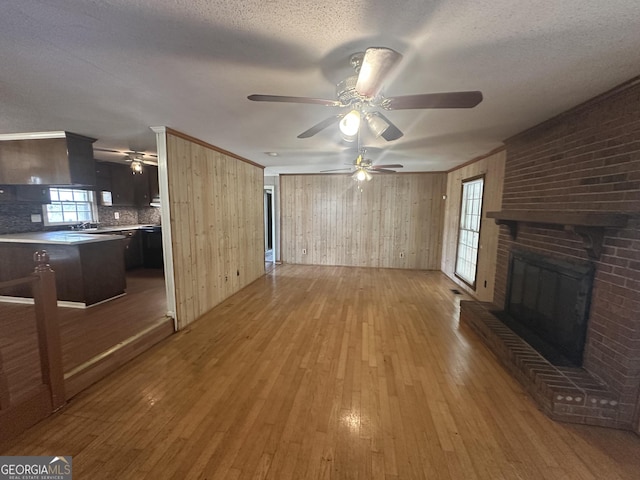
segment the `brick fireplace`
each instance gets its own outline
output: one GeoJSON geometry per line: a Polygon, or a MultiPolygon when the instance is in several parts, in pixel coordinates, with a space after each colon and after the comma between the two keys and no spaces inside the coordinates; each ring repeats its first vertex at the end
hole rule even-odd
{"type": "Polygon", "coordinates": [[[507,140],[502,212],[492,214],[502,225],[499,238],[494,303],[485,309],[466,304],[461,317],[469,320],[494,348],[510,370],[515,374],[549,414],[563,420],[629,429],[639,432],[640,388],[640,77],[507,140]],[[587,316],[582,367],[554,367],[498,322],[494,323],[488,312],[491,308],[508,309],[509,277],[515,251],[565,264],[592,265],[593,279],[587,316]]]}

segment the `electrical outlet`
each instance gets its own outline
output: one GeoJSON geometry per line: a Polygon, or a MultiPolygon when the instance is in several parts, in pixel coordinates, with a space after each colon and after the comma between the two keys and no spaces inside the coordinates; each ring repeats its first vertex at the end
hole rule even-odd
{"type": "Polygon", "coordinates": [[[305,255],[307,254],[307,250],[306,249],[302,249],[302,254],[305,255]]]}
{"type": "Polygon", "coordinates": [[[42,215],[40,214],[31,214],[31,222],[34,223],[38,223],[42,222],[42,215]]]}
{"type": "Polygon", "coordinates": [[[400,252],[399,256],[401,257],[399,258],[404,258],[405,256],[404,252],[400,252]]]}
{"type": "Polygon", "coordinates": [[[120,216],[119,212],[114,212],[114,217],[117,221],[120,217],[120,216]]]}

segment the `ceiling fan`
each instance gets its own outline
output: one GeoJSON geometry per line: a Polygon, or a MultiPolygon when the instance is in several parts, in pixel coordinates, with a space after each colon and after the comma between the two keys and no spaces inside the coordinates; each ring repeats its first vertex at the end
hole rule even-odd
{"type": "Polygon", "coordinates": [[[115,153],[123,155],[122,161],[129,163],[136,161],[148,165],[157,166],[157,155],[136,151],[121,151],[119,150],[94,147],[94,150],[109,153],[115,153]]]}
{"type": "Polygon", "coordinates": [[[403,165],[399,164],[377,165],[373,165],[372,160],[365,158],[366,149],[361,147],[360,153],[356,159],[355,163],[347,168],[335,169],[321,171],[320,173],[325,173],[345,171],[353,171],[352,177],[359,182],[369,181],[373,178],[372,174],[398,173],[396,171],[391,169],[403,168],[403,165]]]}
{"type": "Polygon", "coordinates": [[[381,113],[376,109],[392,110],[413,109],[460,108],[473,108],[481,102],[483,98],[481,91],[468,91],[433,93],[389,97],[385,97],[381,92],[384,81],[402,58],[401,54],[389,48],[383,47],[371,47],[362,52],[351,55],[350,63],[357,73],[336,84],[336,100],[305,97],[254,94],[248,96],[248,100],[257,101],[311,104],[349,109],[348,111],[331,116],[298,135],[298,138],[307,138],[315,135],[326,128],[339,122],[344,139],[353,142],[363,119],[376,138],[381,137],[388,141],[393,141],[403,136],[403,132],[381,113]]]}

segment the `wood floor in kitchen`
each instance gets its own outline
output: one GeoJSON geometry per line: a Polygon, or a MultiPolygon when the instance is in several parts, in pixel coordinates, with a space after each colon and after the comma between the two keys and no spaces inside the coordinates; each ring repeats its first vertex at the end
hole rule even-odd
{"type": "MultiPolygon", "coordinates": [[[[58,310],[64,371],[69,372],[112,347],[144,330],[166,316],[166,297],[163,271],[158,269],[137,269],[127,272],[127,294],[119,298],[85,309],[67,308],[59,307],[58,310]]],[[[23,305],[1,302],[0,310],[0,348],[12,398],[18,398],[40,383],[38,379],[40,375],[34,313],[32,305],[23,305]]]]}
{"type": "Polygon", "coordinates": [[[76,396],[61,412],[45,420],[0,449],[2,455],[73,455],[74,479],[388,479],[633,479],[640,473],[640,437],[628,432],[556,423],[545,416],[472,331],[458,322],[459,298],[450,290],[456,286],[440,272],[279,265],[187,328],[156,345],[108,377],[76,396]]]}

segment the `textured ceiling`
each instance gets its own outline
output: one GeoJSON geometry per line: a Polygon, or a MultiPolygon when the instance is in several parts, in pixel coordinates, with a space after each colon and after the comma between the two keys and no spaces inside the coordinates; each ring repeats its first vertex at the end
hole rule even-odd
{"type": "MultiPolygon", "coordinates": [[[[351,54],[371,46],[392,47],[405,56],[384,90],[387,96],[462,90],[482,90],[485,100],[473,110],[409,110],[384,112],[406,135],[393,142],[363,137],[375,163],[403,163],[406,171],[446,170],[499,146],[504,139],[640,74],[640,4],[637,0],[489,1],[361,0],[321,2],[314,0],[5,0],[0,3],[0,133],[65,130],[98,138],[95,147],[119,150],[155,151],[155,138],[148,126],[167,125],[268,167],[266,173],[316,172],[342,166],[355,158],[354,145],[343,142],[334,127],[305,140],[295,136],[338,110],[314,105],[250,102],[246,97],[252,93],[334,98],[334,84],[353,72],[348,61],[351,54]],[[278,152],[278,157],[267,156],[265,152],[278,152]]],[[[96,158],[116,160],[122,155],[96,152],[96,158]]]]}

